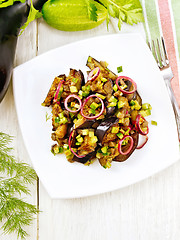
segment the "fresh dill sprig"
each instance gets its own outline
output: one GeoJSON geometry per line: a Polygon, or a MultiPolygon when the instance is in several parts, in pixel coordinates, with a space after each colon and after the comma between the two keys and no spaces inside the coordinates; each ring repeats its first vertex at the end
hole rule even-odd
{"type": "Polygon", "coordinates": [[[13,232],[17,233],[17,237],[23,239],[28,235],[24,228],[26,226],[30,225],[35,215],[38,211],[35,205],[29,204],[25,200],[21,199],[21,194],[29,195],[30,191],[27,184],[32,184],[37,178],[35,171],[27,164],[19,162],[14,157],[11,152],[12,152],[13,148],[9,147],[9,145],[12,141],[13,138],[7,134],[0,132],[0,172],[3,177],[0,177],[0,221],[3,222],[1,227],[4,233],[8,234],[13,232]]]}
{"type": "Polygon", "coordinates": [[[50,120],[51,119],[51,115],[49,115],[46,111],[46,121],[50,120]]]}

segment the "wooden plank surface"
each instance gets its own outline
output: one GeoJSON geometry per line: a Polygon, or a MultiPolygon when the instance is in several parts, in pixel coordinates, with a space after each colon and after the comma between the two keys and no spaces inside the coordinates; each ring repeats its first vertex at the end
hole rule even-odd
{"type": "MultiPolygon", "coordinates": [[[[139,183],[119,190],[108,193],[90,197],[66,200],[52,200],[48,195],[41,182],[39,192],[40,208],[41,212],[39,218],[39,232],[36,218],[32,225],[27,229],[30,235],[26,240],[117,240],[121,239],[126,240],[160,240],[164,239],[169,240],[180,240],[180,234],[180,162],[177,163],[165,170],[139,183]]],[[[18,65],[28,60],[53,48],[59,47],[71,42],[99,35],[114,33],[115,29],[112,24],[109,27],[109,32],[107,32],[105,23],[95,29],[83,32],[62,32],[51,28],[40,19],[38,23],[34,22],[30,24],[18,41],[18,45],[15,64],[18,65]]],[[[8,133],[15,136],[14,146],[16,150],[15,153],[19,160],[30,163],[29,157],[25,148],[19,127],[16,114],[13,97],[12,87],[11,85],[4,100],[0,105],[0,111],[1,115],[0,120],[1,131],[8,133]]],[[[36,184],[31,189],[32,195],[28,200],[35,204],[37,203],[36,184]]],[[[8,236],[0,236],[1,240],[16,240],[15,234],[8,236]]]]}
{"type": "MultiPolygon", "coordinates": [[[[13,95],[12,83],[11,83],[7,93],[0,105],[0,131],[7,133],[15,137],[12,144],[14,148],[14,154],[18,160],[27,163],[31,165],[31,162],[25,147],[24,143],[19,126],[16,113],[13,95]]],[[[36,56],[36,45],[37,27],[37,23],[33,21],[27,28],[24,33],[20,36],[18,40],[16,54],[15,61],[14,65],[16,66],[21,64],[31,59],[36,56]]],[[[31,226],[27,227],[26,230],[30,235],[25,239],[30,240],[37,240],[37,222],[36,217],[31,226]]],[[[30,186],[31,191],[31,195],[24,198],[28,201],[28,202],[37,205],[37,186],[35,181],[34,184],[30,186]]],[[[17,238],[15,234],[9,235],[0,235],[0,240],[16,240],[17,238]]]]}

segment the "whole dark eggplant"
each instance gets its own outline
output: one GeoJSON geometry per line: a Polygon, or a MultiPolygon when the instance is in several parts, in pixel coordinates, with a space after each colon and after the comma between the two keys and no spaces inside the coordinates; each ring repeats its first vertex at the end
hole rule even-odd
{"type": "MultiPolygon", "coordinates": [[[[0,102],[2,101],[3,97],[4,97],[9,85],[12,73],[17,40],[20,30],[21,26],[26,22],[30,8],[30,1],[26,1],[25,3],[18,2],[14,3],[14,5],[4,8],[0,8],[0,102]]],[[[36,9],[40,10],[41,9],[43,5],[47,0],[34,0],[33,5],[36,9]]]]}

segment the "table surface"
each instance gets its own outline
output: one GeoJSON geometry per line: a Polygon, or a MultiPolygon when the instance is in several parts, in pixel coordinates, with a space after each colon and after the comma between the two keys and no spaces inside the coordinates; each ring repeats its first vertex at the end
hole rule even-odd
{"type": "MultiPolygon", "coordinates": [[[[29,235],[26,239],[29,240],[85,240],[117,240],[121,239],[128,240],[155,240],[160,240],[164,239],[169,240],[176,240],[180,239],[180,162],[178,161],[167,169],[143,181],[122,189],[107,193],[90,197],[66,200],[52,200],[47,193],[41,183],[37,181],[31,189],[31,195],[27,200],[32,203],[38,205],[41,212],[34,220],[32,225],[27,228],[29,235]]],[[[115,33],[116,29],[113,22],[110,23],[108,32],[105,23],[94,29],[81,32],[62,32],[51,28],[41,19],[31,23],[19,38],[16,53],[15,66],[19,65],[36,56],[51,49],[64,45],[68,43],[95,36],[100,35],[115,33]]],[[[1,131],[9,134],[15,136],[14,144],[15,154],[20,161],[31,163],[24,144],[18,123],[14,102],[12,84],[0,106],[1,115],[0,120],[1,131]]],[[[17,239],[16,235],[1,235],[1,240],[9,239],[13,240],[17,239]]],[[[143,26],[140,24],[137,27],[144,37],[143,26]]],[[[127,27],[119,33],[128,32],[128,27],[127,27]]],[[[133,32],[134,28],[129,25],[129,31],[133,32]]]]}

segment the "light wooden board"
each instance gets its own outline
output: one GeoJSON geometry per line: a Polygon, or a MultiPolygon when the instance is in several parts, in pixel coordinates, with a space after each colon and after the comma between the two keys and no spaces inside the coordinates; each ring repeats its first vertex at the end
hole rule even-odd
{"type": "MultiPolygon", "coordinates": [[[[27,163],[31,165],[31,162],[26,150],[18,123],[16,111],[14,102],[12,85],[11,83],[6,95],[0,105],[0,131],[9,134],[14,137],[12,144],[14,148],[14,154],[18,160],[27,163]]],[[[15,61],[14,65],[16,66],[21,64],[27,61],[36,56],[36,43],[37,23],[33,21],[28,27],[24,33],[20,36],[18,40],[16,54],[15,61]]],[[[25,239],[29,240],[33,240],[37,239],[37,219],[35,218],[31,226],[27,227],[26,230],[30,235],[25,239]]],[[[30,186],[31,191],[31,195],[27,197],[23,196],[28,202],[37,205],[37,184],[35,180],[34,185],[30,186]]],[[[9,240],[9,239],[13,240],[18,239],[14,233],[10,235],[4,235],[0,236],[0,239],[5,240],[9,240]]],[[[0,234],[3,232],[1,230],[0,234]]]]}
{"type": "MultiPolygon", "coordinates": [[[[35,219],[32,225],[27,229],[30,235],[26,240],[112,240],[117,240],[121,239],[126,240],[160,240],[164,239],[169,240],[180,240],[180,235],[180,161],[167,169],[152,177],[134,185],[112,192],[86,198],[66,200],[51,200],[41,183],[39,191],[39,204],[41,212],[39,216],[39,227],[37,224],[37,219],[35,219]]],[[[49,27],[43,20],[39,20],[30,24],[18,41],[18,44],[15,65],[18,65],[28,60],[53,48],[59,47],[71,42],[99,35],[113,33],[117,30],[114,25],[109,25],[109,32],[107,32],[105,23],[95,29],[87,31],[71,33],[58,31],[49,27]]],[[[30,163],[30,160],[25,148],[19,127],[16,114],[13,97],[11,85],[4,100],[0,105],[0,130],[15,136],[14,146],[15,148],[15,155],[21,160],[30,163]]],[[[31,190],[33,195],[27,199],[32,203],[37,204],[37,187],[35,183],[31,190]]],[[[10,236],[1,236],[0,239],[5,240],[17,240],[15,235],[10,236]]],[[[122,32],[131,31],[131,28],[125,27],[122,32]]]]}

